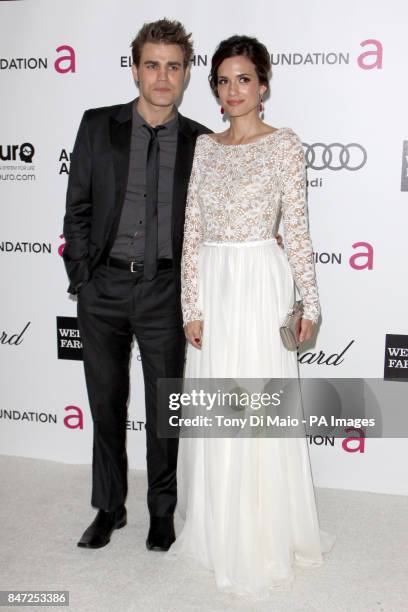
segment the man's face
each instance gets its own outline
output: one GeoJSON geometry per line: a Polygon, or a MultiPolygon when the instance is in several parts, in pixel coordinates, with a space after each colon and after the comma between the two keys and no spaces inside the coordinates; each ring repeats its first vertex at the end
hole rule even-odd
{"type": "Polygon", "coordinates": [[[132,65],[132,72],[136,81],[139,81],[140,97],[147,103],[157,107],[171,107],[181,97],[185,83],[188,77],[189,67],[184,70],[183,55],[182,49],[178,44],[146,43],[143,46],[139,66],[132,65]]]}

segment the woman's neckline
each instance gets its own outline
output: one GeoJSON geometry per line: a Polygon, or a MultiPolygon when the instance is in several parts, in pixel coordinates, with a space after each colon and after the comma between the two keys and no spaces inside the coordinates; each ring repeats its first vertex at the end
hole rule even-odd
{"type": "Polygon", "coordinates": [[[261,138],[254,141],[248,143],[234,144],[227,144],[221,143],[209,134],[208,135],[209,139],[219,146],[232,148],[239,147],[245,147],[254,145],[259,144],[270,138],[272,136],[274,136],[279,132],[286,129],[284,126],[273,131],[268,133],[261,138]]]}

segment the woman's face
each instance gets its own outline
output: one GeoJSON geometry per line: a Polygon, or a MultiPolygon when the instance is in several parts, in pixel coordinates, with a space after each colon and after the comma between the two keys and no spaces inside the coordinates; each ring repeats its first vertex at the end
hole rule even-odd
{"type": "Polygon", "coordinates": [[[266,86],[260,84],[253,62],[245,56],[234,56],[223,61],[218,68],[217,79],[218,94],[221,104],[230,117],[236,117],[244,115],[258,108],[260,100],[260,96],[264,94],[267,88],[266,86]]]}

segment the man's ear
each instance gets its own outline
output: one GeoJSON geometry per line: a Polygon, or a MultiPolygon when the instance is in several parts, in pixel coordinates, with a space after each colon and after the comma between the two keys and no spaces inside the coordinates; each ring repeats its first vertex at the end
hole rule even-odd
{"type": "Polygon", "coordinates": [[[190,67],[191,69],[190,62],[185,69],[184,79],[184,83],[188,83],[187,82],[190,77],[190,67]]]}
{"type": "Polygon", "coordinates": [[[139,80],[138,75],[138,69],[136,65],[134,64],[132,64],[131,68],[133,77],[136,82],[140,81],[139,80]]]}

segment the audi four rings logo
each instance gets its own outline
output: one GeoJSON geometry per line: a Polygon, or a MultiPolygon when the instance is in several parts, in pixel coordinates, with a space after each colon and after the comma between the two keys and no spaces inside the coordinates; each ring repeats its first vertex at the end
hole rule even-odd
{"type": "Polygon", "coordinates": [[[346,170],[356,171],[362,168],[365,164],[367,160],[367,153],[362,145],[355,143],[350,143],[346,145],[339,143],[332,143],[327,145],[323,143],[315,143],[310,145],[306,143],[302,143],[305,148],[305,157],[307,166],[314,170],[325,170],[323,169],[335,170],[348,169],[346,170]]]}

